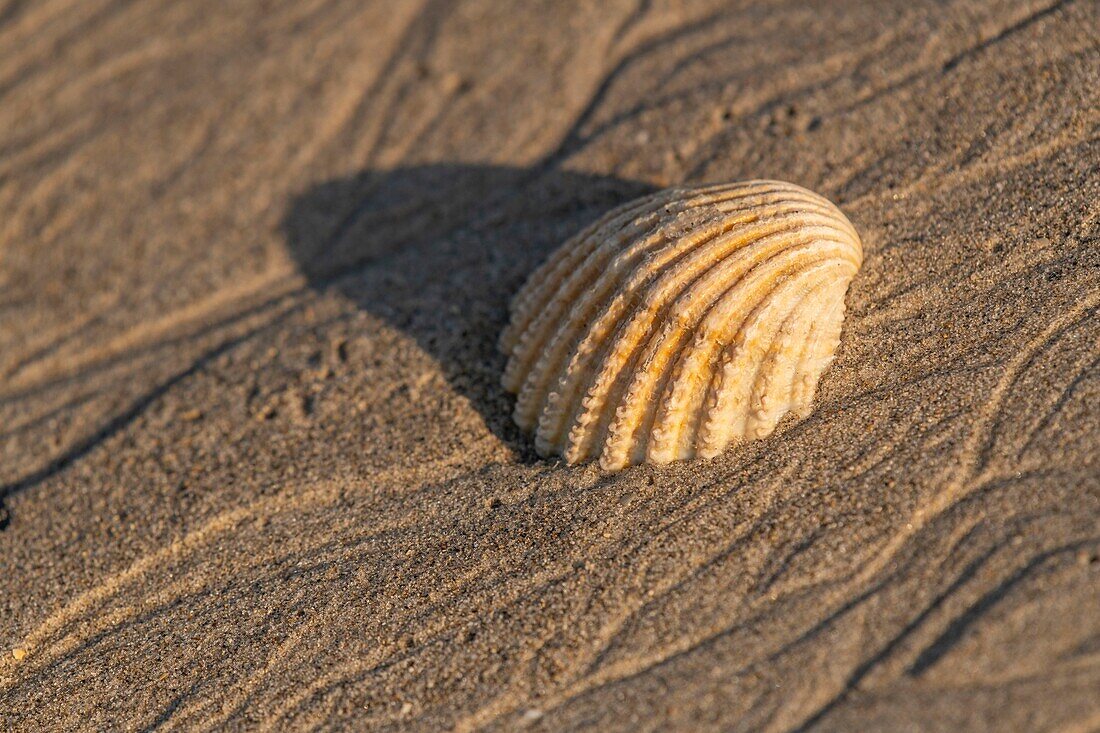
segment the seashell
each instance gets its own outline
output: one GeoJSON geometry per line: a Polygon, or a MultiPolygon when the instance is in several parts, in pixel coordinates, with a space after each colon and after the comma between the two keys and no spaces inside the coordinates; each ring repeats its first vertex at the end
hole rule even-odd
{"type": "Polygon", "coordinates": [[[499,342],[508,359],[502,382],[517,397],[513,417],[521,428],[534,432],[540,455],[560,454],[571,464],[596,459],[608,471],[643,462],[659,463],[717,455],[733,442],[767,436],[789,410],[804,418],[840,338],[846,289],[863,261],[861,241],[848,219],[830,201],[801,187],[778,181],[752,181],[660,191],[617,208],[563,244],[529,279],[512,301],[511,319],[499,342]]]}

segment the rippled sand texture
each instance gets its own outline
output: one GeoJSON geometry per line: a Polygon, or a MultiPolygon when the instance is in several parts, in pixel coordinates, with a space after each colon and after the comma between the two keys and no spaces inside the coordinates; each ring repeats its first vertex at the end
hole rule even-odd
{"type": "Polygon", "coordinates": [[[1100,326],[1100,10],[1095,2],[603,3],[0,0],[0,730],[88,729],[651,730],[1092,730],[1100,726],[1100,326]],[[496,344],[513,293],[558,244],[618,204],[668,186],[765,177],[792,181],[835,201],[863,238],[864,262],[849,291],[841,344],[807,420],[709,459],[605,472],[540,460],[513,421],[496,344]]]}

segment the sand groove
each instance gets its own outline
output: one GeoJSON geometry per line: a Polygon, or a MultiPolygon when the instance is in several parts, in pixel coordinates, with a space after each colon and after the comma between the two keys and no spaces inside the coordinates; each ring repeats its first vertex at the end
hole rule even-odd
{"type": "Polygon", "coordinates": [[[1099,719],[1096,598],[1100,586],[1097,205],[1097,4],[1078,0],[836,3],[654,3],[340,2],[0,1],[0,494],[0,728],[7,730],[897,730],[1094,730],[1099,719]],[[723,311],[685,306],[691,288],[729,289],[705,278],[700,254],[738,245],[737,231],[775,236],[751,211],[779,220],[803,209],[827,230],[839,220],[810,196],[773,188],[699,190],[698,240],[662,225],[660,189],[766,176],[798,181],[838,203],[863,238],[862,267],[844,297],[818,292],[847,313],[834,367],[819,384],[799,384],[775,355],[801,340],[800,363],[835,340],[794,303],[747,311],[741,322],[789,336],[760,343],[742,393],[725,395],[717,354],[695,344],[691,326],[723,311]],[[816,408],[769,441],[745,441],[705,461],[636,466],[619,474],[541,461],[510,418],[496,343],[516,291],[519,318],[501,342],[523,353],[508,376],[544,446],[641,457],[633,436],[662,429],[669,456],[730,420],[750,433],[776,419],[766,395],[816,408]],[[690,370],[663,353],[670,342],[713,374],[700,393],[676,387],[690,370]],[[623,380],[593,369],[612,349],[653,371],[623,380]],[[647,260],[662,262],[617,299],[607,274],[647,260]],[[556,333],[561,322],[599,327],[582,355],[556,333]],[[633,250],[600,249],[608,231],[628,231],[633,250]],[[554,283],[569,281],[569,309],[554,309],[554,283]],[[560,386],[569,393],[552,412],[543,404],[560,386]],[[675,392],[667,410],[640,399],[675,392]],[[550,254],[577,231],[579,248],[550,254]],[[629,394],[636,409],[606,410],[629,394]]]}

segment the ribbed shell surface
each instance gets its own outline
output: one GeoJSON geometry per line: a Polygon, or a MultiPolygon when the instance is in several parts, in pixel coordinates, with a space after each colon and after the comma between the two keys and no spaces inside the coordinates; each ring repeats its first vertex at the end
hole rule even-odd
{"type": "Polygon", "coordinates": [[[605,469],[616,470],[632,464],[714,456],[736,441],[767,436],[787,411],[807,415],[817,384],[839,342],[846,290],[862,262],[861,240],[846,217],[827,199],[794,185],[773,180],[663,190],[615,209],[565,243],[528,280],[512,302],[510,323],[499,341],[508,359],[502,382],[517,397],[513,417],[522,429],[534,431],[539,454],[560,454],[571,464],[598,458],[605,469]]]}

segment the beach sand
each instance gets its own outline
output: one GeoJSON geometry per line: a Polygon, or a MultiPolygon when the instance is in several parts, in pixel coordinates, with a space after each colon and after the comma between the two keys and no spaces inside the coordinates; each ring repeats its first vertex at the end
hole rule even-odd
{"type": "Polygon", "coordinates": [[[793,2],[473,2],[0,0],[0,728],[7,730],[884,730],[1090,731],[1100,725],[1100,7],[1089,0],[793,2]],[[611,473],[540,458],[511,420],[496,343],[511,295],[553,247],[616,204],[667,185],[768,177],[792,181],[836,201],[863,236],[866,258],[850,290],[842,343],[808,417],[712,459],[611,473]]]}

